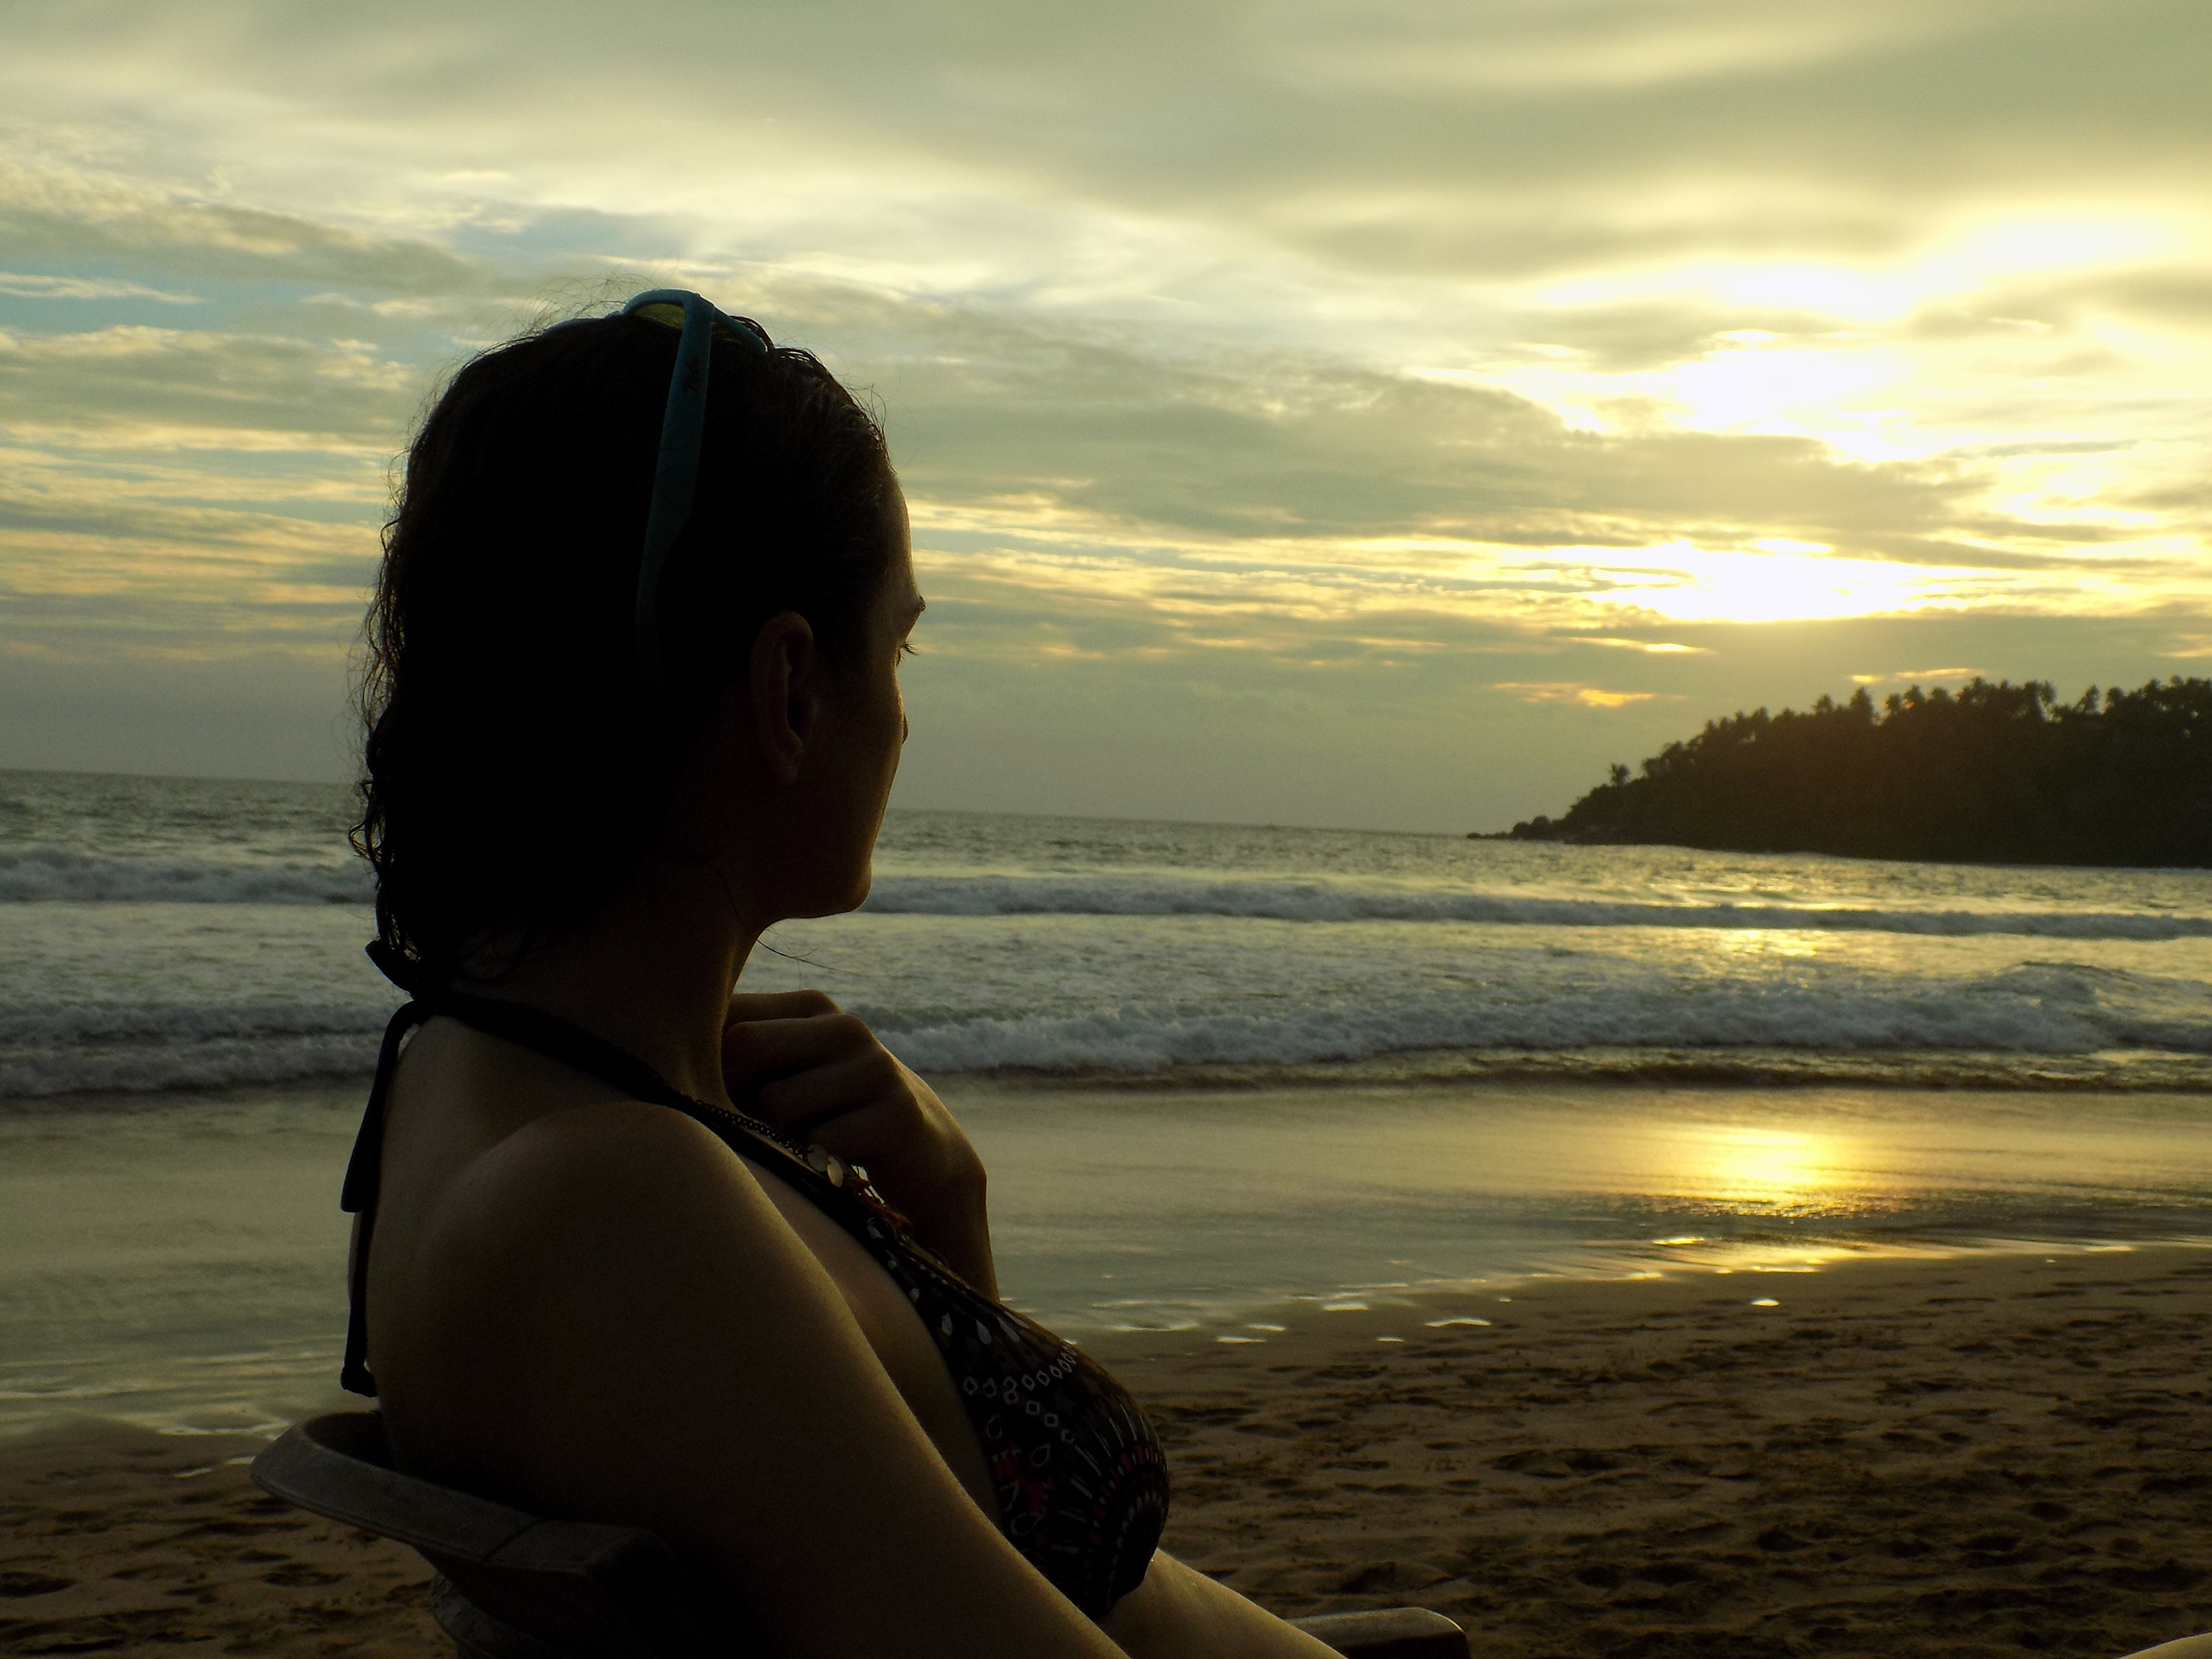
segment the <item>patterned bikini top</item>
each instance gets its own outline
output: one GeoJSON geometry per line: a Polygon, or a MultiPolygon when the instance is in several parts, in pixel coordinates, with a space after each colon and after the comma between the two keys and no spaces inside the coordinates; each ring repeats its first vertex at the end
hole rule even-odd
{"type": "Polygon", "coordinates": [[[920,1315],[957,1387],[996,1487],[1000,1528],[1017,1550],[1086,1615],[1102,1620],[1119,1599],[1142,1582],[1165,1524],[1170,1485],[1161,1443],[1135,1401],[1099,1364],[1033,1321],[975,1290],[922,1246],[860,1168],[844,1164],[818,1146],[798,1146],[761,1120],[683,1095],[635,1057],[575,1025],[523,1005],[441,992],[409,1002],[391,1020],[342,1194],[342,1208],[357,1216],[350,1271],[350,1316],[341,1385],[372,1397],[377,1389],[366,1364],[366,1285],[386,1101],[403,1040],[414,1026],[441,1015],[577,1069],[635,1098],[676,1109],[706,1127],[732,1150],[787,1181],[843,1227],[890,1275],[920,1315]]]}

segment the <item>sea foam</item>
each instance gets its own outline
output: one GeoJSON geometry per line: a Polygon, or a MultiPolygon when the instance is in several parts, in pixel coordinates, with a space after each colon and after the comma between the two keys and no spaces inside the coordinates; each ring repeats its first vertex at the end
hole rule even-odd
{"type": "Polygon", "coordinates": [[[1884,933],[1954,937],[1984,935],[2149,940],[2212,937],[2212,918],[2135,913],[1805,907],[1545,897],[1437,888],[1385,887],[1316,880],[1213,880],[1103,873],[1073,876],[945,875],[878,877],[865,909],[876,914],[981,917],[1026,915],[1209,916],[1314,922],[1395,921],[1587,928],[1649,927],[1884,933]]]}
{"type": "MultiPolygon", "coordinates": [[[[1534,896],[1439,887],[1388,886],[1308,878],[1203,878],[1101,872],[1078,875],[879,874],[864,910],[875,915],[977,918],[1030,916],[1207,917],[1322,923],[1376,921],[1578,928],[1662,928],[1894,933],[1939,937],[1996,936],[2151,941],[2212,937],[2212,918],[2149,912],[1799,906],[1534,896]]],[[[50,846],[0,851],[0,902],[125,902],[367,905],[374,896],[368,872],[360,862],[225,861],[104,856],[50,846]]]]}
{"type": "Polygon", "coordinates": [[[2080,976],[2029,970],[1942,988],[1908,978],[1854,991],[1734,981],[1688,989],[1678,982],[1623,982],[1605,991],[1514,1003],[1426,994],[1384,1001],[1363,1000],[1212,1011],[1132,1004],[1098,1012],[905,1022],[893,1011],[871,1011],[887,1045],[917,1070],[951,1073],[1008,1068],[1141,1074],[1185,1066],[1310,1064],[1425,1050],[1589,1051],[1620,1048],[1790,1051],[1836,1054],[1968,1052],[2062,1056],[2133,1049],[2212,1055],[2212,1006],[2163,1006],[2157,997],[2116,997],[2080,976]]]}
{"type": "MultiPolygon", "coordinates": [[[[2127,1051],[2212,1056],[2212,996],[2203,988],[2063,963],[2032,963],[1955,981],[1903,975],[1851,986],[1780,983],[1749,977],[1689,983],[1656,971],[1620,971],[1606,988],[1510,1000],[1429,988],[1388,998],[1312,988],[1297,996],[1210,1005],[1198,999],[1131,999],[1078,1012],[1004,1012],[853,1003],[893,1052],[919,1072],[943,1075],[1006,1070],[1138,1077],[1206,1066],[1323,1065],[1425,1051],[1510,1051],[1594,1057],[1584,1068],[1604,1072],[1606,1051],[1797,1054],[1792,1067],[1818,1075],[1818,1056],[1982,1054],[2079,1058],[2127,1051]]],[[[289,1001],[271,998],[149,1006],[116,1002],[0,1008],[0,1098],[264,1083],[367,1071],[391,1000],[334,997],[289,1001]]],[[[1842,1073],[1865,1081],[1868,1067],[1854,1062],[1842,1073]]],[[[1571,1076],[1583,1063],[1567,1060],[1555,1069],[1571,1076]]]]}
{"type": "Polygon", "coordinates": [[[202,859],[106,856],[51,846],[0,849],[0,902],[173,902],[244,904],[368,904],[374,896],[368,868],[358,862],[209,860],[202,859]]]}

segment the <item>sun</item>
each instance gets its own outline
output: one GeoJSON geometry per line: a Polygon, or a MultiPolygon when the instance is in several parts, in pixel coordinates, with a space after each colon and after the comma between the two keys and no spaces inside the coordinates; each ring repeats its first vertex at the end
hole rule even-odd
{"type": "Polygon", "coordinates": [[[1954,605],[1950,572],[1831,554],[1820,544],[1767,538],[1747,550],[1704,549],[1688,542],[1669,543],[1652,550],[1650,568],[1614,573],[1619,584],[1605,598],[1674,621],[1750,623],[1835,619],[1954,605]]]}

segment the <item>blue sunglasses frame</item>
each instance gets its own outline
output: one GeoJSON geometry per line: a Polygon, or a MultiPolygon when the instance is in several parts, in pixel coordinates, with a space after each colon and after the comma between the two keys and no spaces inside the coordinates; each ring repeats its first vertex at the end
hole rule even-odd
{"type": "Polygon", "coordinates": [[[681,331],[665,411],[637,581],[634,628],[639,674],[647,699],[656,704],[666,701],[668,688],[659,623],[659,586],[670,554],[690,520],[701,460],[712,342],[717,333],[768,356],[774,347],[764,331],[748,319],[730,317],[693,290],[655,289],[639,294],[623,305],[620,314],[641,316],[681,331]]]}

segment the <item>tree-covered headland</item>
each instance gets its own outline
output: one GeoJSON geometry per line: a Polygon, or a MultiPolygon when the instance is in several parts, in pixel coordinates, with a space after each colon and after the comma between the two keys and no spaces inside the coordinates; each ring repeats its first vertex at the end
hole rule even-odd
{"type": "Polygon", "coordinates": [[[1824,694],[1808,712],[1736,714],[1644,761],[1638,774],[1621,764],[1557,821],[1544,817],[1514,826],[1512,838],[1593,842],[1662,843],[1740,851],[1808,851],[1872,858],[2130,866],[2212,866],[2212,680],[2176,678],[2130,690],[2089,689],[2076,702],[2060,702],[2051,684],[1974,681],[1957,692],[1915,687],[1876,706],[1863,688],[1839,704],[1824,694]]]}

